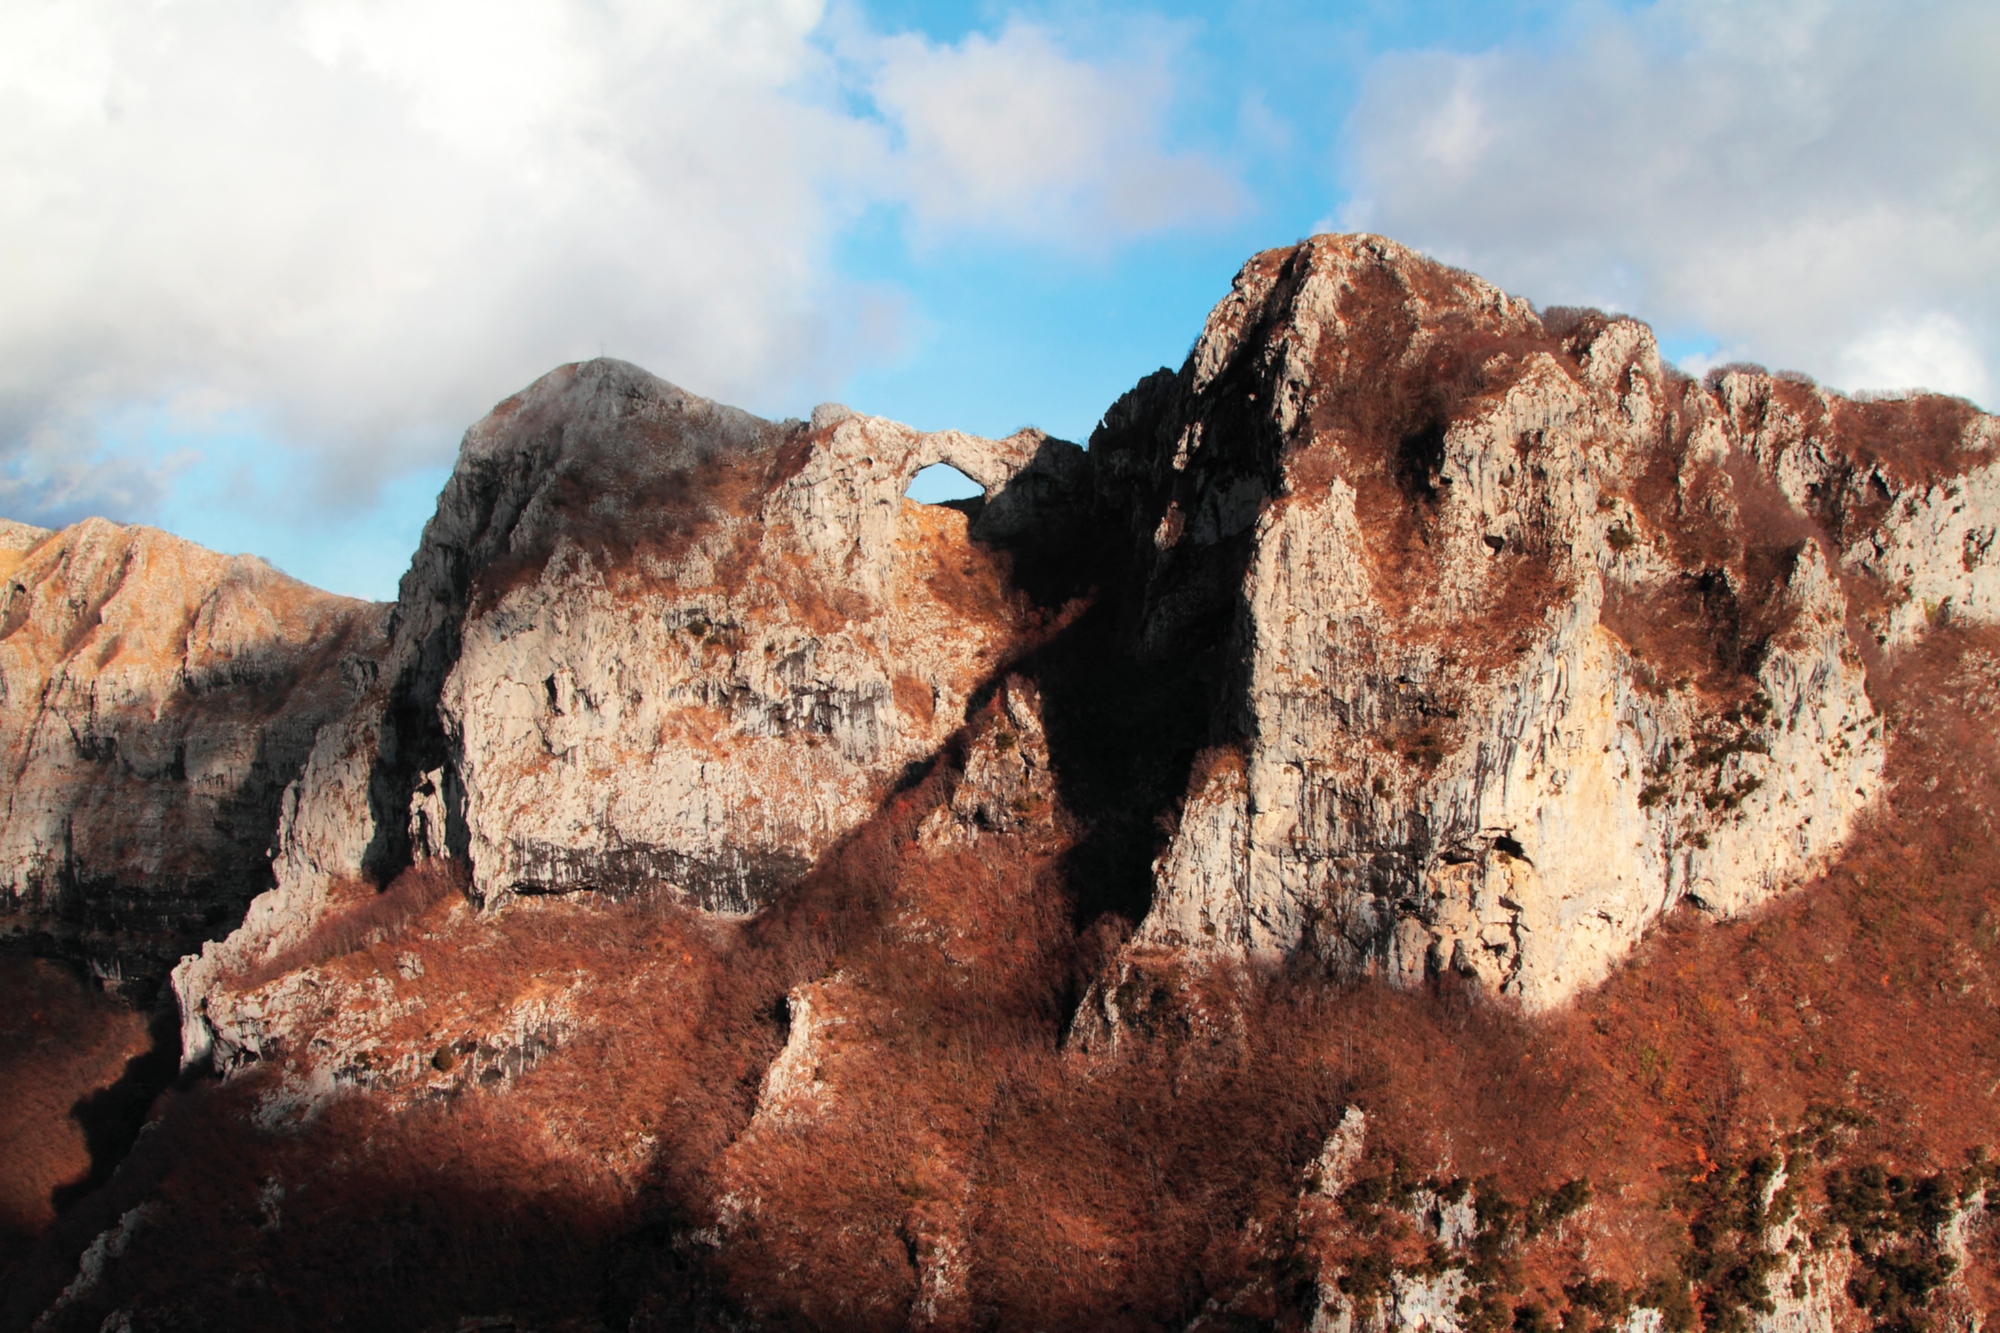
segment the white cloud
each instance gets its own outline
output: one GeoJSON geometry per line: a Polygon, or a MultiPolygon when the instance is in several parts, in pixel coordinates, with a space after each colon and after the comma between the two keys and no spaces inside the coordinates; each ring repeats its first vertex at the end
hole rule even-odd
{"type": "Polygon", "coordinates": [[[1925,388],[1987,402],[1990,385],[1985,358],[1967,329],[1948,314],[1931,312],[1917,317],[1893,320],[1862,335],[1842,350],[1837,362],[1840,381],[1864,389],[1925,388]]]}
{"type": "Polygon", "coordinates": [[[1549,48],[1504,47],[1471,56],[1426,52],[1387,57],[1372,71],[1344,138],[1353,196],[1341,217],[1425,248],[1544,302],[1593,303],[1629,310],[1669,327],[1698,328],[1771,364],[1799,368],[1852,388],[1898,387],[1883,376],[1973,395],[1988,393],[2000,353],[2000,79],[2000,13],[1984,0],[1862,0],[1837,6],[1821,0],[1663,0],[1628,14],[1580,7],[1568,35],[1549,48]]]}
{"type": "Polygon", "coordinates": [[[831,259],[841,228],[869,203],[905,204],[926,235],[968,226],[1078,247],[1211,216],[1228,179],[1163,147],[1172,88],[1162,63],[1094,64],[1071,57],[1044,31],[1018,27],[951,46],[888,38],[861,75],[824,40],[821,0],[175,0],[9,0],[0,18],[0,507],[23,517],[152,513],[185,464],[112,443],[108,424],[151,412],[183,439],[206,420],[251,421],[297,456],[318,501],[363,502],[383,479],[446,457],[458,431],[500,396],[561,361],[608,350],[701,391],[758,407],[807,401],[894,337],[895,295],[843,285],[831,259]],[[889,117],[853,110],[857,93],[889,117]]]}
{"type": "Polygon", "coordinates": [[[1229,217],[1243,204],[1234,178],[1212,159],[1165,150],[1161,130],[1173,93],[1165,49],[1157,44],[1118,64],[1098,64],[1068,57],[1046,30],[1016,21],[991,38],[975,33],[956,46],[941,46],[913,33],[867,43],[862,58],[873,67],[873,99],[902,139],[898,169],[919,223],[928,233],[954,228],[1104,244],[1179,223],[1229,217]]]}

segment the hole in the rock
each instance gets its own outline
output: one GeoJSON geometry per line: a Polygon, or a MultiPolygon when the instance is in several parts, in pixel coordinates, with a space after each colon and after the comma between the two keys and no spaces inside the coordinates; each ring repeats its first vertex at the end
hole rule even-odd
{"type": "Polygon", "coordinates": [[[958,469],[944,463],[934,463],[920,469],[906,491],[906,497],[924,504],[944,504],[984,497],[984,488],[958,469]]]}

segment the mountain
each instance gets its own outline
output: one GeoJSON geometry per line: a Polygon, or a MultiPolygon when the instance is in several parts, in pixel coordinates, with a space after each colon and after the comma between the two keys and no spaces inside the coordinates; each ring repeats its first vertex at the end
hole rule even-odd
{"type": "Polygon", "coordinates": [[[273,884],[267,852],[283,794],[299,774],[319,728],[349,711],[379,657],[383,608],[324,593],[288,578],[253,557],[223,557],[156,530],[92,519],[57,533],[9,522],[0,532],[0,749],[10,781],[0,813],[0,928],[9,946],[76,954],[147,999],[182,955],[238,925],[250,900],[273,884]]]}
{"type": "Polygon", "coordinates": [[[827,404],[808,421],[763,422],[611,360],[559,368],[473,426],[392,607],[348,603],[134,528],[0,534],[21,556],[0,628],[5,734],[24,736],[3,858],[19,916],[40,923],[96,883],[91,930],[36,926],[38,947],[142,975],[172,919],[182,1075],[108,1182],[63,1214],[9,1279],[7,1317],[39,1327],[1281,1328],[1538,1332],[1979,1328],[2000,1280],[1986,1209],[2000,1067],[2000,879],[1991,870],[2000,607],[2000,423],[1955,398],[1851,399],[1747,366],[1689,380],[1635,320],[1532,305],[1380,238],[1345,235],[1255,256],[1177,371],[1160,370],[1112,405],[1090,443],[923,433],[827,404]],[[973,477],[982,500],[924,507],[903,492],[933,462],[973,477]]]}

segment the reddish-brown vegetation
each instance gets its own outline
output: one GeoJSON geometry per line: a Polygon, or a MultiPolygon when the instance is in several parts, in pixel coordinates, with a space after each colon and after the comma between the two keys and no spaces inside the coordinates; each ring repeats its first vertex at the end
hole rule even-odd
{"type": "MultiPolygon", "coordinates": [[[[1212,716],[1231,663],[1200,633],[1142,663],[1126,639],[1148,571],[1110,570],[1096,602],[1037,608],[1009,593],[1005,554],[967,546],[957,513],[917,512],[903,554],[954,613],[1015,626],[1010,667],[1037,681],[1059,798],[1012,805],[1017,824],[939,837],[978,746],[1011,751],[996,674],[968,723],[928,765],[896,776],[870,818],[752,921],[708,921],[659,895],[540,897],[483,917],[461,900],[457,864],[435,860],[349,895],[304,941],[228,984],[239,992],[306,971],[324,996],[383,996],[355,1083],[288,1117],[265,1114],[323,1056],[273,1043],[260,1068],[172,1093],[118,1178],[57,1227],[7,1295],[10,1319],[46,1309],[92,1236],[147,1203],[129,1252],[52,1325],[88,1329],[135,1305],[163,1326],[435,1328],[477,1318],[568,1328],[1177,1328],[1223,1306],[1240,1326],[1306,1327],[1324,1274],[1357,1299],[1450,1261],[1405,1215],[1419,1190],[1476,1204],[1467,1333],[1593,1333],[1638,1300],[1663,1310],[1674,1333],[1738,1333],[1774,1258],[1762,1250],[1774,1190],[1811,1202],[1831,1244],[1855,1248],[1851,1322],[1912,1333],[1933,1317],[1945,1265],[1911,1236],[1989,1171],[1975,1151],[2000,1140],[2000,875],[1991,858],[2000,788],[2000,632],[1947,627],[1871,675],[1890,728],[1893,797],[1822,879],[1739,921],[1669,915],[1611,980],[1562,1011],[1532,1020],[1448,975],[1417,991],[1333,979],[1306,957],[1271,966],[1127,947],[1176,798],[1244,765],[1212,716]],[[464,1077],[464,1058],[529,994],[563,996],[574,1017],[529,1058],[464,1077]],[[1301,1202],[1315,1158],[1348,1106],[1367,1112],[1367,1152],[1344,1192],[1301,1202]],[[1076,1022],[1116,1007],[1116,1031],[1076,1022]]],[[[1239,382],[1210,426],[1248,431],[1250,466],[1344,475],[1361,496],[1382,605],[1407,618],[1424,599],[1444,426],[1543,352],[1572,370],[1607,316],[1550,310],[1539,331],[1459,298],[1454,274],[1421,268],[1408,291],[1367,270],[1346,341],[1326,340],[1314,447],[1287,456],[1239,382]],[[1410,364],[1410,300],[1447,311],[1410,364]]],[[[1790,627],[1782,582],[1820,532],[1759,473],[1689,460],[1704,388],[1670,373],[1667,435],[1627,488],[1638,514],[1613,549],[1655,542],[1685,573],[1643,603],[1612,589],[1604,615],[1663,689],[1690,686],[1734,702],[1718,732],[1757,715],[1757,654],[1790,627]]],[[[646,533],[593,528],[591,488],[559,476],[545,496],[561,531],[635,569],[797,464],[800,437],[779,448],[618,479],[664,517],[646,533]]],[[[1563,591],[1543,553],[1495,553],[1503,565],[1484,647],[1499,653],[1563,591]]],[[[1942,407],[1881,447],[1910,467],[1944,465],[1942,407]]],[[[1388,743],[1425,767],[1447,753],[1446,723],[1413,715],[1388,743]]],[[[775,591],[811,624],[838,624],[842,595],[804,579],[775,591]]],[[[551,553],[526,543],[481,576],[484,598],[533,575],[551,553]]],[[[697,654],[757,651],[741,630],[698,618],[679,625],[697,654]]],[[[1979,1240],[1964,1290],[1989,1304],[2000,1279],[1991,1239],[1979,1240]]],[[[923,681],[898,677],[894,695],[912,716],[929,711],[923,681]]]]}
{"type": "Polygon", "coordinates": [[[422,861],[400,873],[391,883],[378,889],[362,880],[337,884],[329,891],[335,903],[297,943],[254,965],[232,983],[240,989],[251,989],[290,972],[356,951],[398,932],[433,905],[451,894],[463,892],[470,880],[463,863],[446,859],[422,861]]]}
{"type": "Polygon", "coordinates": [[[143,1054],[149,1043],[145,1019],[69,967],[38,958],[0,958],[0,1097],[0,1281],[13,1268],[27,1245],[55,1219],[55,1195],[89,1176],[93,1163],[85,1126],[72,1112],[80,1103],[118,1079],[128,1061],[143,1054]]]}
{"type": "MultiPolygon", "coordinates": [[[[1398,276],[1381,266],[1360,267],[1342,299],[1343,337],[1322,339],[1316,366],[1311,448],[1297,448],[1285,463],[1302,485],[1315,488],[1335,472],[1356,490],[1356,511],[1370,516],[1365,529],[1375,602],[1398,621],[1426,603],[1436,584],[1437,563],[1433,545],[1446,431],[1478,401],[1503,395],[1536,352],[1551,355],[1575,370],[1571,344],[1465,297],[1470,275],[1425,265],[1398,276]]],[[[1560,592],[1554,583],[1519,571],[1511,561],[1503,600],[1515,605],[1560,592]]],[[[1532,442],[1524,441],[1524,465],[1532,465],[1532,442]]]]}
{"type": "MultiPolygon", "coordinates": [[[[798,470],[809,456],[812,434],[762,422],[754,433],[747,418],[733,429],[714,430],[711,422],[640,411],[588,437],[565,438],[562,425],[552,424],[535,451],[547,476],[536,488],[525,532],[479,533],[480,539],[503,538],[480,567],[470,596],[474,615],[493,606],[512,591],[538,578],[562,540],[603,570],[644,581],[648,566],[670,561],[706,527],[724,516],[747,517],[757,500],[798,470]]],[[[520,515],[494,515],[511,527],[520,515]]]]}

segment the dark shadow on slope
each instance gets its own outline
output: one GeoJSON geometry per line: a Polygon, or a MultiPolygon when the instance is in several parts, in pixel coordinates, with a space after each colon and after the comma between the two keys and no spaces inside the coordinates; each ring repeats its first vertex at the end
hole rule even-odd
{"type": "Polygon", "coordinates": [[[170,992],[153,1006],[148,1023],[149,1049],[129,1059],[119,1079],[77,1102],[69,1114],[82,1130],[92,1164],[85,1178],[56,1189],[50,1198],[59,1214],[102,1187],[131,1149],[157,1096],[172,1082],[180,1069],[181,1049],[178,1009],[170,992]]]}
{"type": "MultiPolygon", "coordinates": [[[[1209,741],[1218,690],[1226,672],[1223,651],[1232,608],[1223,607],[1177,636],[1170,651],[1146,656],[1138,650],[1149,572],[1132,550],[1129,516],[1106,504],[1098,472],[1105,456],[1050,439],[1031,464],[988,499],[969,530],[973,540],[1008,553],[1013,584],[1046,611],[1089,603],[1064,629],[1011,668],[1036,680],[1058,793],[1083,832],[1065,867],[1077,924],[1084,925],[1109,912],[1136,924],[1150,906],[1152,861],[1161,848],[1195,754],[1209,741]]],[[[1106,432],[1100,431],[1093,447],[1102,450],[1106,432]]]]}
{"type": "Polygon", "coordinates": [[[1109,913],[1136,925],[1152,905],[1152,865],[1174,833],[1196,755],[1213,745],[1241,743],[1246,725],[1243,586],[1255,547],[1255,520],[1274,490],[1281,446],[1246,385],[1257,369],[1246,361],[1229,368],[1198,399],[1189,395],[1183,377],[1162,368],[1114,403],[1091,439],[1087,476],[1077,476],[1061,535],[1036,534],[1026,558],[1016,549],[1017,583],[1042,602],[1087,580],[1092,599],[1088,613],[1021,665],[1039,683],[1057,788],[1085,831],[1067,864],[1079,927],[1109,913]],[[1211,445],[1181,466],[1167,466],[1185,429],[1211,445]],[[1050,576],[1070,570],[1070,584],[1050,576]]]}
{"type": "Polygon", "coordinates": [[[1079,925],[1111,912],[1136,925],[1151,905],[1153,860],[1164,847],[1196,753],[1209,741],[1214,697],[1225,667],[1219,634],[1207,650],[1161,661],[1140,661],[1131,649],[1120,604],[1108,599],[1095,606],[1068,631],[1021,666],[1041,688],[1044,721],[1058,792],[1082,826],[1082,837],[1067,859],[1067,876],[1079,925]]]}
{"type": "Polygon", "coordinates": [[[382,1120],[323,1125],[301,1136],[266,1137],[249,1124],[256,1089],[210,1085],[175,1094],[110,1187],[64,1218],[5,1292],[0,1328],[91,1331],[119,1308],[135,1310],[137,1326],[245,1330],[351,1327],[389,1330],[463,1326],[544,1327],[561,1320],[596,1315],[614,1300],[614,1242],[636,1222],[627,1210],[592,1198],[578,1180],[544,1176],[524,1182],[512,1177],[524,1165],[485,1125],[438,1111],[401,1126],[382,1120]],[[77,1275],[77,1259],[96,1236],[123,1231],[125,1251],[58,1311],[43,1316],[77,1275]],[[307,1152],[347,1161],[295,1196],[265,1192],[266,1180],[313,1178],[300,1159],[307,1152]]]}
{"type": "MultiPolygon", "coordinates": [[[[180,1027],[177,1001],[166,980],[178,960],[237,929],[251,900],[274,884],[270,852],[282,792],[303,772],[321,717],[311,714],[278,720],[258,733],[248,778],[212,814],[216,830],[224,835],[209,875],[134,885],[117,877],[83,874],[73,862],[63,868],[57,901],[39,931],[10,933],[0,952],[47,958],[106,979],[105,988],[146,1017],[150,1047],[128,1060],[118,1079],[78,1100],[68,1113],[83,1134],[90,1167],[81,1177],[54,1189],[48,1197],[60,1220],[103,1188],[133,1147],[159,1095],[173,1083],[180,1070],[180,1027]]],[[[246,670],[205,692],[200,707],[212,715],[276,713],[290,693],[364,658],[341,662],[353,635],[345,632],[320,649],[311,670],[284,667],[265,677],[246,670]]]]}
{"type": "Polygon", "coordinates": [[[188,681],[157,725],[112,714],[105,726],[171,750],[171,760],[146,769],[121,749],[120,733],[98,737],[80,753],[89,762],[119,766],[118,817],[131,827],[159,827],[174,853],[152,868],[121,858],[100,810],[76,812],[92,830],[66,829],[65,855],[41,892],[0,904],[0,952],[45,957],[88,967],[137,1008],[149,1011],[161,997],[168,975],[182,957],[235,930],[253,899],[273,886],[272,851],[284,792],[303,772],[319,730],[351,698],[349,680],[374,664],[353,652],[352,623],[298,661],[270,655],[211,679],[188,681]],[[235,786],[213,798],[188,788],[185,753],[204,728],[248,729],[255,749],[235,786]]]}
{"type": "MultiPolygon", "coordinates": [[[[1921,1163],[1956,1161],[1964,1140],[1985,1135],[1994,886],[1977,849],[1990,843],[1990,724],[1946,717],[1971,733],[1941,736],[1923,771],[1941,771],[1943,754],[1971,755],[1955,828],[1922,809],[1907,817],[1941,836],[1887,839],[1863,868],[1883,886],[1786,899],[1762,915],[1720,927],[1665,926],[1654,946],[1575,1012],[1532,1022],[1459,993],[1325,986],[1319,977],[1256,979],[1248,1002],[1219,986],[1214,1002],[1244,1004],[1246,1046],[1165,1034],[1081,1075],[1059,1057],[1023,1062],[985,1122],[971,1272],[989,1327],[1183,1327],[1204,1305],[1289,1273],[1293,1250],[1239,1244],[1253,1223],[1275,1237],[1298,1203],[1300,1172],[1348,1104],[1370,1115],[1369,1179],[1447,1159],[1527,1200],[1579,1178],[1607,1185],[1635,1174],[1627,1203],[1607,1188],[1601,1208],[1681,1226],[1662,1200],[1696,1152],[1740,1152],[1811,1102],[1839,1096],[1857,1067],[1891,1130],[1923,1137],[1921,1163]],[[1133,1248],[1129,1265],[1078,1263],[1048,1200],[1133,1248]],[[1700,1000],[1752,992],[1780,998],[1754,1025],[1700,1000]],[[1837,969],[1820,961],[1833,950],[1857,954],[1837,969]],[[1811,991],[1810,1015],[1790,998],[1811,991]]],[[[663,1109],[690,1095],[704,1140],[678,1136],[647,1193],[630,1203],[603,1196],[555,1162],[526,1160],[474,1098],[397,1120],[330,1118],[301,1136],[258,1136],[243,1122],[256,1085],[180,1093],[91,1215],[95,1229],[72,1232],[67,1275],[83,1245],[149,1196],[170,1200],[147,1240],[53,1328],[90,1330],[135,1295],[211,1329],[356,1326],[422,1329],[482,1316],[528,1328],[600,1319],[609,1328],[742,1327],[730,1264],[743,1256],[703,1240],[715,1179],[704,1170],[747,1123],[761,1074],[785,1038],[775,998],[881,944],[901,847],[946,791],[965,738],[961,733],[922,779],[825,856],[799,889],[716,954],[716,990],[654,995],[654,1004],[705,1006],[691,1085],[648,1089],[663,1109]],[[280,1225],[261,1219],[256,1202],[265,1172],[328,1160],[351,1151],[354,1171],[279,1203],[280,1225]]],[[[838,1161],[837,1180],[879,1194],[896,1165],[858,1153],[838,1161]]],[[[896,1327],[886,1321],[817,1319],[782,1308],[764,1327],[896,1327]]],[[[1910,686],[1941,709],[1967,691],[1947,672],[1910,686]]],[[[924,976],[883,972],[895,1002],[924,994],[924,976]]],[[[873,1105],[905,1108],[925,1090],[912,1083],[873,1105]]],[[[767,1229],[814,1200],[773,1200],[767,1229]]],[[[799,1231],[841,1245],[863,1228],[799,1231]]],[[[58,1264],[42,1286],[44,1307],[66,1279],[58,1264]]],[[[827,1141],[811,1140],[812,1168],[825,1170],[827,1141]]]]}
{"type": "MultiPolygon", "coordinates": [[[[361,1097],[339,1098],[305,1128],[267,1134],[250,1123],[271,1074],[257,1069],[226,1084],[205,1081],[173,1091],[111,1182],[66,1212],[9,1286],[0,1327],[27,1328],[75,1276],[83,1250],[142,1206],[129,1246],[102,1281],[48,1323],[51,1330],[94,1329],[115,1310],[135,1303],[146,1319],[190,1318],[209,1329],[352,1327],[420,1330],[485,1317],[534,1328],[581,1318],[611,1327],[722,1328],[741,1324],[699,1228],[713,1223],[709,1172],[750,1120],[764,1074],[786,1041],[788,991],[886,938],[900,860],[922,817],[948,796],[966,745],[957,733],[915,786],[888,798],[869,820],[829,850],[785,898],[741,929],[694,922],[681,947],[712,950],[704,982],[652,999],[690,1018],[691,1043],[663,1083],[639,1078],[593,1098],[629,1096],[662,1119],[662,1149],[638,1197],[621,1195],[576,1162],[546,1155],[510,1121],[506,1098],[478,1092],[390,1114],[361,1097]],[[304,1180],[306,1191],[272,1193],[269,1182],[304,1180]]],[[[114,1098],[86,1103],[111,1130],[114,1098]]],[[[695,921],[664,892],[660,912],[695,921]]],[[[610,911],[645,911],[629,898],[610,911]]]]}

